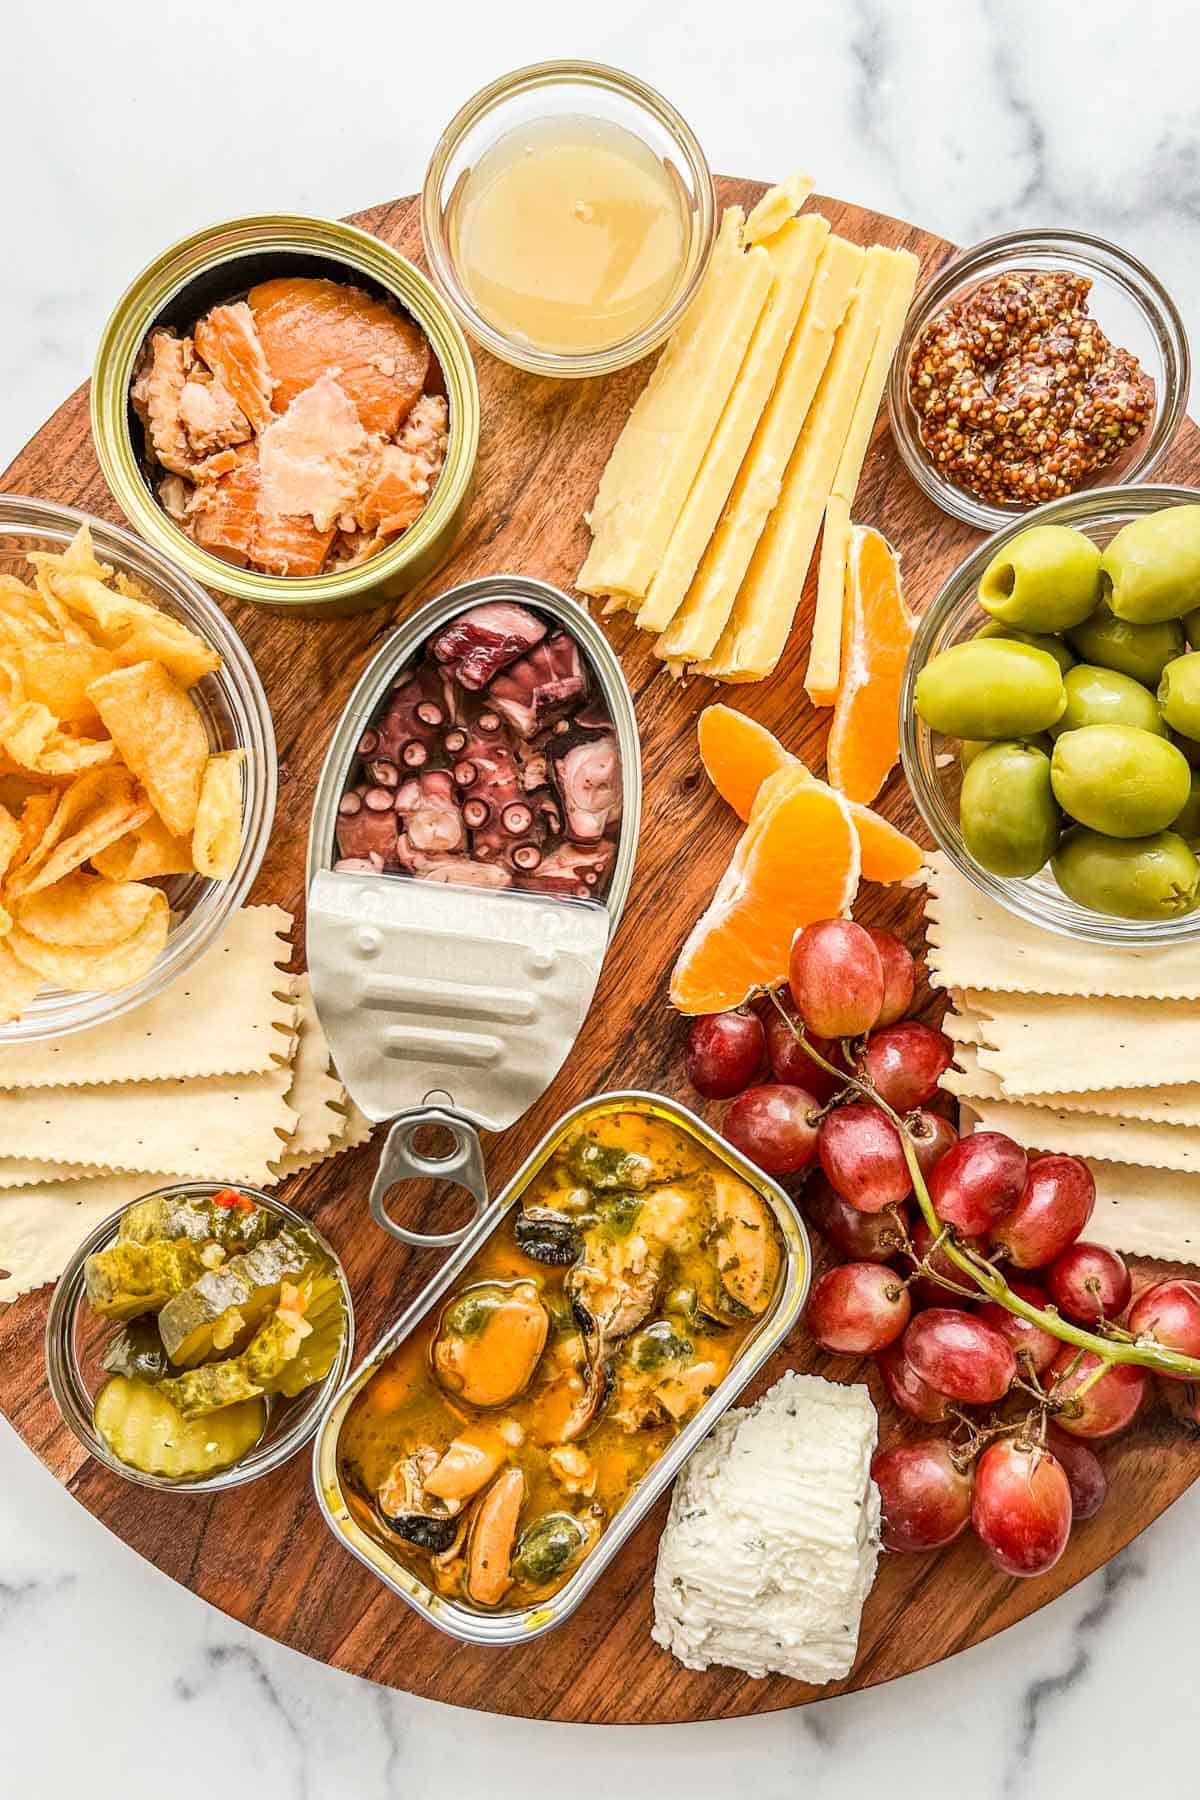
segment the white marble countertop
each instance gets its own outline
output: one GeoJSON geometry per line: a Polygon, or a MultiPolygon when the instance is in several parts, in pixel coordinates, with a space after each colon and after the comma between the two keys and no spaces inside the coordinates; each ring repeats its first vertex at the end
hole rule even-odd
{"type": "MultiPolygon", "coordinates": [[[[1200,345],[1200,114],[1195,81],[1200,22],[1192,0],[1097,0],[1089,9],[1057,0],[810,0],[803,6],[510,1],[486,8],[456,0],[416,9],[374,1],[243,3],[203,15],[179,0],[125,0],[118,6],[20,0],[6,14],[3,144],[9,253],[0,290],[0,464],[87,373],[97,335],[115,295],[164,243],[213,219],[263,208],[338,214],[415,188],[436,133],[465,95],[506,67],[575,53],[633,68],[671,96],[696,128],[716,169],[774,178],[807,166],[822,190],[921,222],[963,243],[1017,224],[1086,227],[1141,254],[1176,296],[1200,345]]],[[[581,1787],[600,1800],[646,1791],[701,1800],[751,1790],[763,1800],[920,1792],[931,1800],[1075,1800],[1144,1787],[1178,1796],[1196,1789],[1192,1622],[1200,1609],[1200,1562],[1188,1547],[1200,1521],[1200,1492],[1184,1500],[1106,1571],[996,1642],[889,1688],[763,1719],[689,1727],[609,1730],[526,1724],[447,1710],[332,1673],[230,1622],[150,1568],[78,1508],[0,1423],[0,1790],[52,1800],[69,1792],[132,1800],[167,1791],[174,1800],[509,1797],[581,1787]]]]}

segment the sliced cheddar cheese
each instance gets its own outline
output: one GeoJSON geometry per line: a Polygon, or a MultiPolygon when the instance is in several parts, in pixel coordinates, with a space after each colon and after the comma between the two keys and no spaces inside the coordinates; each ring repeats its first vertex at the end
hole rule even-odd
{"type": "Polygon", "coordinates": [[[857,293],[839,333],[818,391],[789,464],[778,501],[762,533],[724,631],[712,655],[696,672],[722,680],[749,681],[760,679],[773,669],[785,646],[804,585],[806,573],[874,347],[893,276],[896,253],[876,245],[867,252],[857,293]]]}
{"type": "Polygon", "coordinates": [[[782,183],[768,190],[754,207],[747,219],[744,232],[744,243],[751,245],[768,238],[777,232],[798,212],[813,190],[814,184],[812,177],[797,172],[782,183]]]}
{"type": "Polygon", "coordinates": [[[589,519],[594,539],[576,584],[587,594],[619,594],[643,598],[659,565],[735,381],[771,283],[771,260],[763,247],[741,250],[742,209],[727,209],[708,271],[697,297],[668,344],[631,413],[604,470],[589,519]]]}
{"type": "Polygon", "coordinates": [[[810,654],[804,685],[814,705],[832,705],[839,687],[843,603],[851,511],[888,374],[912,296],[918,271],[917,259],[908,252],[894,252],[889,285],[880,318],[877,336],[836,472],[826,513],[810,654]]]}
{"type": "Polygon", "coordinates": [[[777,377],[811,283],[829,225],[822,216],[814,214],[802,219],[787,218],[764,247],[771,263],[773,283],[731,393],[637,617],[639,628],[659,632],[668,625],[684,598],[715,527],[777,377]]]}
{"type": "Polygon", "coordinates": [[[667,661],[694,661],[710,656],[725,628],[760,535],[780,495],[784,475],[865,262],[864,251],[843,239],[831,236],[824,245],[810,291],[769,403],[762,416],[721,517],[682,607],[655,646],[655,655],[667,661]]]}

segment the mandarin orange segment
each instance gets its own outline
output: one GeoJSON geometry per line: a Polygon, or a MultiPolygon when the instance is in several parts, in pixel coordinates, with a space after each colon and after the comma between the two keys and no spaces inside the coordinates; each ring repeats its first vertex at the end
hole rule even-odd
{"type": "Polygon", "coordinates": [[[686,1014],[718,1012],[740,1005],[756,990],[777,985],[786,978],[791,941],[797,929],[818,919],[838,916],[849,910],[857,890],[860,870],[858,839],[845,801],[798,766],[780,769],[766,780],[761,808],[744,833],[709,905],[687,939],[673,970],[670,992],[672,1003],[686,1014]]]}
{"type": "Polygon", "coordinates": [[[849,799],[867,805],[874,799],[897,761],[899,750],[899,696],[904,668],[916,623],[904,604],[897,554],[877,531],[857,526],[852,529],[843,620],[841,683],[827,745],[826,759],[830,782],[849,799]]]}
{"type": "MultiPolygon", "coordinates": [[[[702,710],[698,723],[699,749],[703,765],[717,791],[743,820],[754,818],[758,810],[757,797],[766,778],[785,766],[807,770],[801,759],[788,752],[764,726],[720,702],[702,710]]],[[[916,874],[923,862],[923,852],[913,840],[866,806],[850,802],[850,812],[859,839],[862,878],[884,883],[907,879],[916,874]]]]}

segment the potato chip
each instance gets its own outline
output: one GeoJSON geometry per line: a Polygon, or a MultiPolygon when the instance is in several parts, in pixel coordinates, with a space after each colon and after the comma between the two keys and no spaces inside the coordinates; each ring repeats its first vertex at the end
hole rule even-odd
{"type": "Polygon", "coordinates": [[[155,662],[142,662],[117,670],[91,684],[89,692],[124,764],[141,780],[156,811],[173,836],[185,836],[194,826],[202,776],[210,752],[206,730],[195,704],[164,667],[155,662]]]}
{"type": "Polygon", "coordinates": [[[242,824],[241,768],[245,760],[245,750],[238,749],[210,756],[204,770],[191,847],[196,871],[212,879],[226,879],[235,872],[241,848],[242,824]]]}
{"type": "Polygon", "coordinates": [[[50,592],[75,614],[82,615],[97,628],[101,642],[125,664],[151,659],[160,662],[186,688],[220,667],[220,655],[199,636],[145,600],[128,593],[115,592],[91,575],[59,573],[48,576],[50,592]]]}
{"type": "Polygon", "coordinates": [[[77,869],[49,888],[35,892],[17,903],[16,921],[22,932],[48,945],[73,945],[85,948],[110,948],[126,941],[140,929],[154,905],[159,890],[146,885],[129,882],[117,885],[77,869]]]}
{"type": "Polygon", "coordinates": [[[0,804],[0,881],[17,858],[22,846],[22,832],[18,821],[6,807],[0,804]]]}
{"type": "Polygon", "coordinates": [[[8,935],[0,939],[0,1024],[7,1024],[19,1018],[36,996],[42,984],[42,978],[14,955],[8,945],[8,935]]]}
{"type": "Polygon", "coordinates": [[[48,944],[29,934],[18,923],[0,945],[0,952],[7,950],[42,980],[71,992],[90,991],[106,992],[118,990],[142,978],[151,969],[166,945],[169,925],[169,907],[165,893],[152,888],[153,898],[142,925],[128,938],[110,948],[48,944]]]}
{"type": "Polygon", "coordinates": [[[54,715],[46,705],[28,701],[9,710],[0,721],[0,743],[15,763],[24,769],[53,776],[68,775],[110,764],[117,754],[112,741],[82,738],[61,730],[54,715]]]}
{"type": "Polygon", "coordinates": [[[128,832],[135,829],[150,816],[151,808],[127,769],[117,768],[90,772],[80,777],[56,800],[54,812],[37,845],[7,885],[8,896],[14,899],[50,886],[128,832]]]}
{"type": "Polygon", "coordinates": [[[173,837],[157,815],[152,814],[143,824],[91,858],[92,866],[110,882],[143,881],[175,874],[194,872],[191,845],[186,840],[173,837]]]}
{"type": "Polygon", "coordinates": [[[13,864],[14,870],[29,861],[38,851],[55,815],[59,802],[59,794],[38,792],[28,795],[24,802],[20,817],[21,844],[13,864]]]}
{"type": "MultiPolygon", "coordinates": [[[[61,721],[84,735],[95,735],[100,729],[99,715],[86,692],[88,685],[117,666],[113,653],[93,644],[63,644],[28,645],[11,658],[26,697],[45,706],[61,721]]],[[[6,661],[0,656],[0,672],[6,661]]]]}
{"type": "Polygon", "coordinates": [[[28,559],[38,571],[39,588],[43,578],[54,572],[85,574],[101,581],[112,579],[113,569],[97,559],[89,524],[83,523],[64,552],[30,552],[28,559]]]}

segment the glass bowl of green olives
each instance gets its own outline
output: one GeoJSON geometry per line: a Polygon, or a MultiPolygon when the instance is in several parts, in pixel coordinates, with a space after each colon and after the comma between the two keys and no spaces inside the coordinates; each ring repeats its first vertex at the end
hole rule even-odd
{"type": "Polygon", "coordinates": [[[940,849],[976,887],[1015,914],[1045,929],[1101,943],[1144,947],[1200,938],[1200,490],[1164,485],[1096,489],[1039,507],[986,541],[951,576],[919,623],[907,664],[900,702],[902,762],[915,802],[940,849]]]}
{"type": "Polygon", "coordinates": [[[85,1451],[114,1473],[139,1486],[194,1494],[224,1491],[276,1470],[312,1440],[325,1407],[350,1367],[354,1340],[352,1299],[342,1263],[324,1237],[286,1203],[244,1185],[189,1181],[151,1190],[100,1221],[80,1245],[53,1290],[45,1333],[46,1374],[61,1415],[85,1451]]]}

